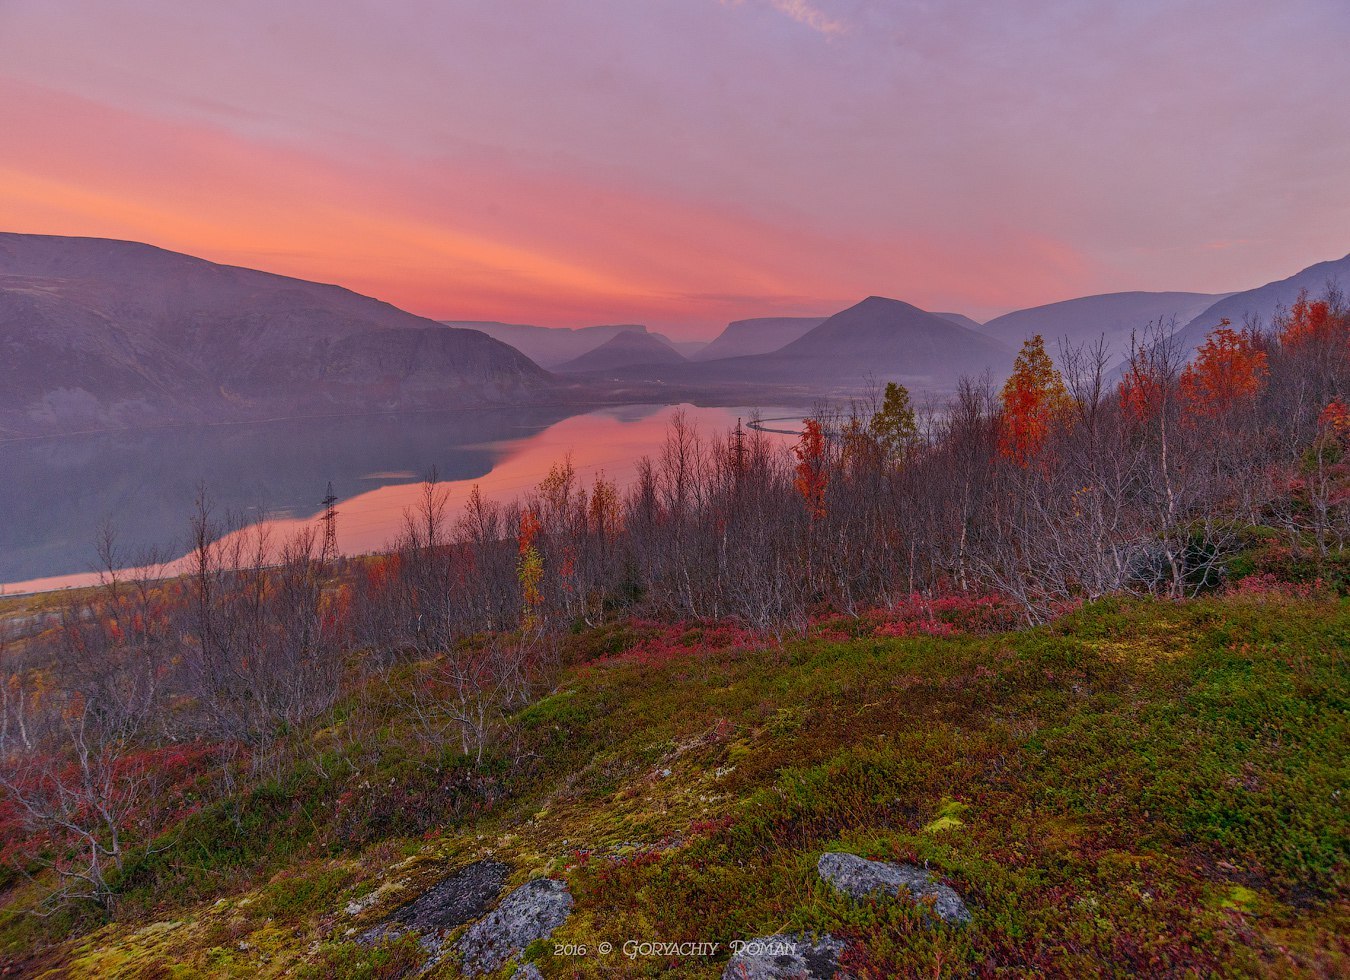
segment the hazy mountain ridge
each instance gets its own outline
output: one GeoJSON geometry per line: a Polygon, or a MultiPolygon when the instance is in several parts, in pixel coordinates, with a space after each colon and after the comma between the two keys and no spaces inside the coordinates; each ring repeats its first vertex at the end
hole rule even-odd
{"type": "Polygon", "coordinates": [[[988,373],[1000,379],[1012,365],[1013,351],[993,338],[899,300],[872,296],[822,321],[792,342],[768,353],[662,365],[645,364],[615,371],[615,377],[674,385],[693,384],[778,386],[820,396],[856,393],[867,388],[871,382],[901,381],[917,393],[939,396],[954,391],[961,377],[988,373]]]}
{"type": "Polygon", "coordinates": [[[731,357],[770,353],[790,343],[825,321],[828,317],[759,317],[733,321],[711,342],[690,359],[697,361],[705,361],[731,357]]]}
{"type": "Polygon", "coordinates": [[[1161,326],[1165,331],[1179,327],[1228,294],[1130,291],[1081,297],[1012,312],[988,321],[981,329],[1011,345],[1019,345],[1032,335],[1040,334],[1053,352],[1065,340],[1074,345],[1092,345],[1104,339],[1111,359],[1117,361],[1128,355],[1132,333],[1142,340],[1151,327],[1161,326]]]}
{"type": "Polygon", "coordinates": [[[347,289],[208,261],[134,242],[0,233],[0,430],[28,433],[187,421],[239,420],[277,415],[430,407],[524,399],[555,384],[548,374],[516,350],[477,331],[451,329],[347,289]]]}
{"type": "Polygon", "coordinates": [[[1188,354],[1204,342],[1205,336],[1225,319],[1239,327],[1251,323],[1267,329],[1278,312],[1291,306],[1304,289],[1313,300],[1322,297],[1329,285],[1350,288],[1350,254],[1342,258],[1314,264],[1288,277],[1250,290],[1234,293],[1221,298],[1188,321],[1175,335],[1179,347],[1188,354]]]}
{"type": "Polygon", "coordinates": [[[482,331],[425,319],[344,288],[216,263],[134,242],[0,233],[0,435],[39,434],[123,427],[410,409],[524,404],[571,386],[574,400],[687,397],[788,389],[813,397],[861,390],[871,381],[899,380],[919,393],[940,397],[954,390],[959,378],[988,375],[996,384],[1007,374],[1016,346],[1033,333],[1082,345],[1104,337],[1116,361],[1128,351],[1130,336],[1158,323],[1188,323],[1177,335],[1189,351],[1224,317],[1240,324],[1248,317],[1266,321],[1305,289],[1318,296],[1330,281],[1350,281],[1350,258],[1316,264],[1287,279],[1237,294],[1127,292],[1084,297],[1006,314],[982,326],[959,314],[930,313],[903,301],[873,296],[827,318],[771,317],[736,320],[690,361],[673,341],[640,325],[611,325],[574,329],[498,323],[474,323],[518,342],[564,373],[594,376],[583,382],[560,380],[509,344],[482,331]]]}
{"type": "Polygon", "coordinates": [[[470,321],[440,320],[442,324],[453,328],[478,330],[519,350],[542,367],[550,369],[598,347],[621,333],[630,331],[647,332],[647,327],[639,324],[598,325],[578,328],[552,327],[491,321],[470,321]]]}
{"type": "Polygon", "coordinates": [[[676,341],[641,324],[600,325],[576,328],[543,326],[492,321],[469,321],[441,320],[444,325],[458,328],[479,330],[519,350],[542,367],[551,370],[558,366],[592,351],[622,333],[631,332],[650,334],[687,357],[707,346],[703,341],[676,341]]]}

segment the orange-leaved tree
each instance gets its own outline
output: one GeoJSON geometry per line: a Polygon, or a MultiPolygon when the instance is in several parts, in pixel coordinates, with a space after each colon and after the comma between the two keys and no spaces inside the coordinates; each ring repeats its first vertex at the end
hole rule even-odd
{"type": "Polygon", "coordinates": [[[1309,301],[1307,291],[1303,289],[1291,308],[1277,323],[1281,344],[1287,348],[1295,349],[1310,344],[1333,339],[1341,325],[1327,300],[1309,301]]]}
{"type": "Polygon", "coordinates": [[[1258,337],[1251,331],[1233,329],[1226,318],[1216,329],[1209,333],[1204,344],[1198,349],[1195,359],[1183,370],[1179,383],[1180,394],[1189,412],[1194,416],[1215,417],[1225,414],[1238,404],[1252,401],[1262,388],[1269,372],[1266,353],[1261,348],[1258,337]]]}
{"type": "Polygon", "coordinates": [[[826,514],[825,492],[828,484],[828,474],[826,470],[826,443],[822,427],[817,419],[806,419],[800,439],[793,451],[798,461],[794,486],[805,501],[808,513],[813,521],[824,518],[826,514]]]}
{"type": "Polygon", "coordinates": [[[1339,442],[1350,442],[1350,409],[1338,399],[1327,404],[1319,415],[1318,423],[1320,431],[1339,442]]]}
{"type": "Polygon", "coordinates": [[[1024,466],[1040,452],[1053,429],[1067,418],[1073,404],[1062,376],[1047,353],[1042,335],[1036,335],[1025,342],[1015,361],[1014,368],[1001,393],[1002,410],[998,447],[1003,456],[1024,466]]]}

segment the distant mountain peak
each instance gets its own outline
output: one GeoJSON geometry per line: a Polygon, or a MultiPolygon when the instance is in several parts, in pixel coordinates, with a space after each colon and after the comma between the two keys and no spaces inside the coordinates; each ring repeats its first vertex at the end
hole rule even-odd
{"type": "Polygon", "coordinates": [[[646,331],[626,330],[620,332],[593,350],[554,368],[561,373],[583,373],[612,370],[642,365],[660,365],[664,366],[687,363],[687,359],[677,351],[666,341],[646,331]]]}

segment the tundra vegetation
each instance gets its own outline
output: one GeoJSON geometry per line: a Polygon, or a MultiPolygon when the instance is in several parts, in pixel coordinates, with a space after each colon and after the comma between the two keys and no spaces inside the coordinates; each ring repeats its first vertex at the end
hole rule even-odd
{"type": "MultiPolygon", "coordinates": [[[[123,560],[111,531],[102,538],[103,584],[74,594],[5,600],[0,644],[0,955],[12,970],[63,974],[401,976],[421,966],[421,948],[406,936],[368,948],[350,940],[446,869],[489,856],[522,881],[542,874],[567,880],[577,907],[556,935],[572,947],[633,938],[722,943],[784,931],[842,936],[850,974],[1334,974],[1346,971],[1346,650],[1350,645],[1350,313],[1336,292],[1299,302],[1266,329],[1220,324],[1188,364],[1161,332],[1138,339],[1117,378],[1104,348],[1062,350],[1056,364],[1039,336],[1028,342],[1002,391],[969,380],[942,413],[918,413],[895,383],[868,402],[806,419],[796,445],[783,446],[753,427],[706,435],[676,416],[663,448],[625,489],[599,477],[585,488],[566,459],[518,503],[451,499],[432,475],[388,554],[352,559],[329,554],[321,525],[283,542],[216,517],[204,493],[189,521],[190,570],[164,580],[151,559],[123,560]],[[970,929],[929,928],[912,907],[838,897],[811,876],[822,850],[924,864],[964,895],[974,917],[970,929]]],[[[718,975],[722,958],[622,962],[634,974],[718,975]]],[[[554,957],[551,945],[524,951],[547,976],[604,971],[596,957],[554,957]]]]}

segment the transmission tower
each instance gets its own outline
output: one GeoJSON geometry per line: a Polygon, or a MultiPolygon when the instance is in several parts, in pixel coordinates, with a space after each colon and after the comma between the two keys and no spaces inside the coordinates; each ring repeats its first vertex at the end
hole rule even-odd
{"type": "Polygon", "coordinates": [[[322,562],[326,564],[332,561],[337,557],[336,520],[338,513],[335,507],[337,499],[331,481],[328,481],[326,497],[321,501],[324,509],[321,520],[323,527],[323,543],[320,557],[322,562]]]}

